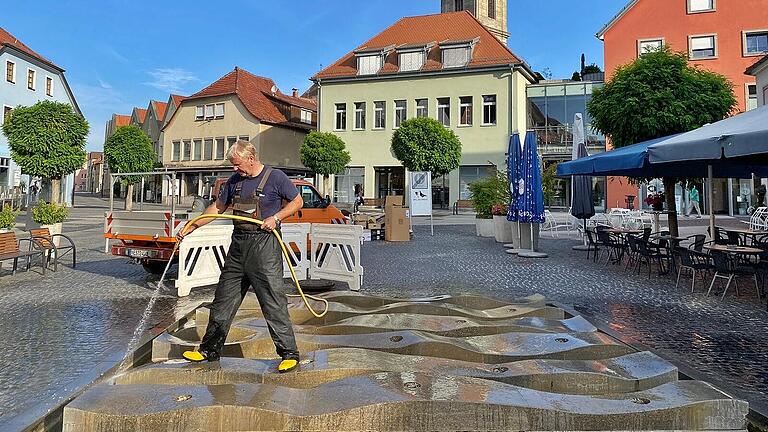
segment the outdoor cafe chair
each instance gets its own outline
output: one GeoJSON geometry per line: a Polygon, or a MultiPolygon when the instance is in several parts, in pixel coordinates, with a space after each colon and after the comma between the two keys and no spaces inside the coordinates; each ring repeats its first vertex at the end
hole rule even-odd
{"type": "Polygon", "coordinates": [[[754,266],[738,265],[736,260],[732,258],[728,252],[718,251],[713,250],[710,255],[713,261],[715,270],[707,295],[709,296],[717,279],[725,279],[727,282],[721,298],[724,299],[732,282],[735,288],[735,292],[738,297],[739,294],[738,284],[736,279],[741,276],[750,276],[754,281],[755,287],[759,298],[762,297],[756,269],[754,266]]]}
{"type": "Polygon", "coordinates": [[[664,270],[664,266],[663,262],[666,258],[666,254],[662,254],[657,246],[651,244],[640,239],[636,241],[636,244],[638,249],[639,257],[637,265],[637,273],[640,273],[641,266],[644,262],[648,268],[648,276],[650,280],[652,269],[652,262],[657,262],[659,269],[659,274],[663,274],[664,270]]]}
{"type": "Polygon", "coordinates": [[[684,247],[680,246],[675,248],[675,252],[680,258],[680,263],[675,288],[678,288],[681,276],[684,270],[691,272],[691,292],[695,292],[695,284],[697,276],[697,271],[701,274],[711,272],[714,268],[709,256],[707,254],[684,247]]]}
{"type": "Polygon", "coordinates": [[[703,234],[697,234],[686,237],[684,241],[692,241],[688,248],[697,252],[703,252],[703,247],[706,241],[706,236],[703,234]]]}

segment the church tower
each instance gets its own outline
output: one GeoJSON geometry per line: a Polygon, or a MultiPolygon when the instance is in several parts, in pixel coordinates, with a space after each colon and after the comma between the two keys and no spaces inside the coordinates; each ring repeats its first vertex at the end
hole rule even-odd
{"type": "Polygon", "coordinates": [[[508,0],[441,0],[441,12],[444,13],[466,10],[473,14],[487,29],[506,45],[509,37],[507,18],[507,4],[508,0]]]}

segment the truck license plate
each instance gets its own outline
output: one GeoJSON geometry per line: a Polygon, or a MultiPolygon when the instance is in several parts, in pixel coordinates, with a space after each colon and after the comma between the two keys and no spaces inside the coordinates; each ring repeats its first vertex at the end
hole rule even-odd
{"type": "Polygon", "coordinates": [[[134,258],[143,258],[148,257],[150,253],[149,252],[148,250],[127,249],[126,252],[127,256],[134,258]]]}

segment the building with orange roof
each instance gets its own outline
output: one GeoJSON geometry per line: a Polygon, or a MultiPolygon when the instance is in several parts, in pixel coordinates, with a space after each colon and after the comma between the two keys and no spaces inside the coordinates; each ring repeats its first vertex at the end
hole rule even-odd
{"type": "Polygon", "coordinates": [[[346,171],[336,176],[334,190],[325,192],[339,202],[353,202],[356,190],[362,187],[366,198],[379,199],[392,194],[403,195],[406,185],[406,171],[389,149],[393,131],[406,119],[417,117],[433,117],[455,132],[462,142],[461,166],[449,174],[433,179],[434,206],[448,207],[457,200],[469,198],[468,183],[493,173],[496,167],[504,167],[510,134],[526,130],[526,85],[536,81],[531,69],[472,14],[466,11],[403,18],[319,72],[312,79],[318,85],[319,131],[336,133],[345,142],[352,159],[346,171]]]}
{"type": "Polygon", "coordinates": [[[162,160],[164,168],[178,173],[181,196],[188,196],[202,193],[204,178],[210,176],[227,176],[231,174],[231,166],[225,158],[228,148],[239,139],[251,141],[257,148],[264,163],[281,169],[290,174],[310,174],[301,163],[299,153],[300,147],[307,133],[316,128],[316,105],[313,100],[300,97],[296,90],[290,95],[282,93],[271,79],[258,76],[238,67],[193,95],[177,99],[178,106],[167,112],[162,131],[162,160]]]}
{"type": "MultiPolygon", "coordinates": [[[[30,106],[44,100],[60,102],[71,105],[76,113],[82,114],[75,98],[65,77],[65,70],[30,48],[15,36],[0,27],[0,66],[2,73],[0,80],[0,125],[11,115],[13,109],[19,106],[30,106]]],[[[20,170],[9,157],[1,157],[0,162],[0,187],[17,187],[22,179],[20,170]]],[[[61,202],[71,204],[74,185],[74,175],[70,175],[61,180],[61,202]]],[[[0,156],[9,153],[8,142],[4,135],[0,133],[0,156]]],[[[44,183],[43,199],[48,199],[49,188],[44,183]]]]}

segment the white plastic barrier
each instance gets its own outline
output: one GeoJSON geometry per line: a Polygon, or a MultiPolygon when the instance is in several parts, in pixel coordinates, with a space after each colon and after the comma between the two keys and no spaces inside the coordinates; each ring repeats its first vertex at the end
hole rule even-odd
{"type": "Polygon", "coordinates": [[[180,298],[189,295],[192,288],[210,285],[218,283],[219,277],[224,265],[231,241],[233,226],[229,221],[215,221],[192,232],[181,243],[179,249],[179,265],[178,276],[175,284],[180,298]]]}
{"type": "Polygon", "coordinates": [[[311,259],[310,278],[315,279],[325,279],[349,283],[350,290],[359,291],[362,285],[363,269],[360,261],[361,253],[361,240],[363,233],[363,227],[356,225],[343,225],[313,224],[310,235],[311,247],[311,259]]]}
{"type": "MultiPolygon", "coordinates": [[[[311,229],[312,225],[308,223],[292,223],[288,224],[284,224],[281,229],[281,235],[293,264],[294,270],[299,280],[305,280],[309,278],[309,273],[311,265],[308,253],[307,254],[308,246],[307,242],[311,229]]],[[[284,258],[283,263],[283,278],[291,278],[289,265],[284,258]]]]}
{"type": "MultiPolygon", "coordinates": [[[[347,282],[353,290],[359,290],[362,282],[362,268],[360,264],[360,243],[363,230],[361,226],[343,225],[297,223],[283,225],[281,232],[299,280],[314,279],[326,279],[336,281],[347,282]],[[312,239],[312,251],[308,255],[308,238],[312,239]],[[321,246],[319,251],[315,245],[321,246]],[[317,258],[311,260],[310,256],[317,258]]],[[[189,295],[191,289],[218,283],[230,244],[233,227],[230,221],[215,221],[196,230],[185,238],[179,249],[179,273],[175,285],[180,297],[189,295]]],[[[283,259],[283,275],[286,279],[291,277],[288,263],[283,259]]]]}
{"type": "Polygon", "coordinates": [[[768,207],[758,207],[751,216],[750,221],[750,229],[759,231],[768,229],[768,207]]]}

